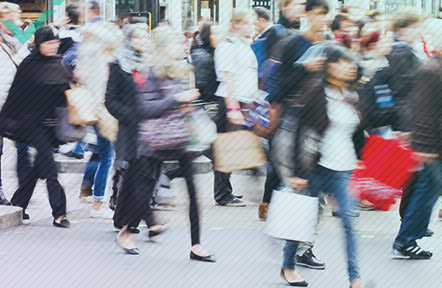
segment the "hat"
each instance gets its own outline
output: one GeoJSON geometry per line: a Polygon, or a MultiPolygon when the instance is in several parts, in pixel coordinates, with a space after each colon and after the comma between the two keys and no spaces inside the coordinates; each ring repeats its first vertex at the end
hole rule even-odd
{"type": "Polygon", "coordinates": [[[59,39],[58,35],[56,35],[51,27],[47,25],[43,25],[36,31],[35,36],[35,45],[38,50],[39,48],[39,47],[42,43],[56,39],[59,39]]]}

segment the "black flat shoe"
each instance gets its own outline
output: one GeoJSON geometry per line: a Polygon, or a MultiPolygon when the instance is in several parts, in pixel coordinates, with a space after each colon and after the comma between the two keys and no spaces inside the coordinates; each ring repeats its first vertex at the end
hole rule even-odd
{"type": "Polygon", "coordinates": [[[306,281],[298,282],[289,282],[285,276],[284,270],[282,268],[281,270],[281,276],[290,286],[297,287],[308,287],[308,283],[306,281]]]}
{"type": "Polygon", "coordinates": [[[126,254],[131,255],[139,255],[140,253],[139,249],[135,247],[136,248],[126,248],[121,245],[120,244],[118,241],[118,235],[115,239],[115,241],[119,247],[123,249],[126,254]]]}
{"type": "Polygon", "coordinates": [[[216,262],[216,259],[211,255],[204,257],[196,255],[192,250],[190,253],[190,259],[198,261],[206,262],[210,262],[212,263],[216,262]]]}
{"type": "Polygon", "coordinates": [[[140,230],[136,227],[129,227],[128,226],[127,231],[133,234],[139,234],[140,232],[140,230]]]}
{"type": "Polygon", "coordinates": [[[55,227],[64,228],[69,228],[70,226],[70,222],[66,219],[61,220],[59,223],[55,221],[55,220],[54,218],[53,224],[55,227]]]}

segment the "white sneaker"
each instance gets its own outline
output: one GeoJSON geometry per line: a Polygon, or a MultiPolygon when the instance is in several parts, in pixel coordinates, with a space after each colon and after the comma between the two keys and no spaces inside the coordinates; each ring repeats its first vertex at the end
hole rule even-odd
{"type": "Polygon", "coordinates": [[[96,210],[92,208],[90,212],[90,218],[99,218],[112,219],[115,213],[104,205],[102,205],[99,210],[96,210]]]}

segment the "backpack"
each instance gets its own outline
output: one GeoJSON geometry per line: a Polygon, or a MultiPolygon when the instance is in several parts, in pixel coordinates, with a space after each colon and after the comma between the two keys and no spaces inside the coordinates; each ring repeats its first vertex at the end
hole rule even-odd
{"type": "Polygon", "coordinates": [[[396,111],[394,95],[389,83],[390,68],[388,67],[376,72],[374,76],[363,88],[360,101],[361,105],[361,110],[366,119],[368,127],[372,128],[377,128],[385,126],[395,126],[398,119],[396,111]]]}

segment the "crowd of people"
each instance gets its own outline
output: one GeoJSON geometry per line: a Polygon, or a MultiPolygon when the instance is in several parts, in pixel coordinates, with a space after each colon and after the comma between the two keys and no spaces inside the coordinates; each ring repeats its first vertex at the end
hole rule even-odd
{"type": "MultiPolygon", "coordinates": [[[[364,167],[361,152],[368,135],[395,136],[410,145],[419,164],[413,172],[412,180],[403,190],[400,207],[401,228],[393,244],[393,257],[429,260],[433,254],[419,247],[416,241],[433,233],[428,227],[433,209],[442,191],[442,101],[437,98],[442,90],[442,19],[426,18],[411,8],[403,8],[394,15],[384,15],[376,11],[366,12],[358,7],[345,6],[333,17],[326,0],[281,0],[279,23],[272,23],[270,11],[264,8],[233,11],[229,29],[207,19],[201,19],[195,33],[186,33],[188,39],[165,21],[150,33],[146,24],[136,23],[121,25],[100,19],[100,6],[94,1],[89,2],[86,25],[81,26],[82,9],[73,3],[66,8],[66,20],[58,25],[42,25],[29,42],[23,46],[0,21],[0,128],[1,136],[16,141],[18,187],[10,201],[6,200],[0,180],[0,204],[23,207],[23,219],[30,220],[26,210],[38,179],[46,179],[54,226],[68,228],[65,191],[59,182],[54,154],[64,142],[58,135],[61,107],[67,107],[65,92],[79,85],[87,91],[100,115],[89,131],[95,137],[81,139],[66,156],[81,160],[86,150],[92,152],[79,193],[80,200],[91,204],[91,218],[113,218],[115,227],[120,230],[116,242],[128,254],[140,254],[135,239],[141,219],[146,222],[151,237],[158,235],[166,229],[155,221],[153,205],[160,176],[185,178],[189,197],[189,213],[191,236],[190,259],[215,263],[215,258],[202,247],[200,239],[200,220],[192,162],[197,155],[204,155],[215,161],[213,149],[209,148],[197,152],[186,148],[182,122],[195,105],[209,105],[218,107],[212,118],[218,133],[242,130],[249,119],[248,109],[257,103],[268,103],[263,118],[268,123],[265,148],[268,159],[263,199],[259,205],[258,218],[266,221],[273,191],[289,187],[298,193],[320,198],[321,207],[326,201],[332,206],[333,214],[341,219],[345,234],[348,275],[351,288],[362,287],[353,221],[360,207],[370,208],[370,203],[358,203],[349,190],[349,181],[353,171],[364,167]],[[290,152],[280,148],[280,138],[274,137],[279,126],[288,119],[295,119],[303,128],[294,133],[290,152]],[[115,212],[104,206],[106,187],[113,162],[113,170],[111,206],[115,212]],[[180,167],[163,175],[162,163],[177,160],[180,167]],[[31,162],[30,150],[34,146],[38,156],[31,162]],[[302,137],[309,137],[309,147],[305,147],[302,137]],[[111,132],[111,123],[115,123],[118,132],[111,132]],[[281,157],[291,165],[281,163],[281,157]]],[[[296,265],[325,270],[325,265],[313,254],[314,240],[301,242],[286,238],[281,275],[290,286],[307,287],[308,283],[297,272],[296,265]]],[[[214,200],[218,206],[243,207],[247,204],[230,182],[230,173],[214,171],[214,200]]],[[[20,7],[14,3],[0,2],[0,20],[20,21],[20,7]]]]}

